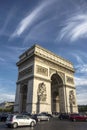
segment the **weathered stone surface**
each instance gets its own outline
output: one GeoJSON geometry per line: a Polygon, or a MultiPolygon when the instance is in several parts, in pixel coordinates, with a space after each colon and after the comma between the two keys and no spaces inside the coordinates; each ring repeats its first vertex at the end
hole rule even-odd
{"type": "Polygon", "coordinates": [[[38,45],[35,45],[33,46],[22,54],[19,58],[19,61],[17,62],[18,70],[18,76],[16,94],[14,111],[16,111],[20,112],[25,111],[33,113],[36,113],[45,111],[51,113],[52,111],[61,112],[78,112],[77,104],[76,99],[76,93],[74,81],[74,69],[72,63],[68,61],[63,58],[58,56],[51,52],[45,49],[38,45]]]}

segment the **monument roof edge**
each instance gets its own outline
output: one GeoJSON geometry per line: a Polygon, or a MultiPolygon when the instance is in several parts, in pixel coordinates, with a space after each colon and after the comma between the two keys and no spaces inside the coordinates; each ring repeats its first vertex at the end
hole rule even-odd
{"type": "Polygon", "coordinates": [[[54,56],[58,57],[58,58],[67,62],[73,66],[73,63],[70,61],[54,53],[47,49],[46,49],[38,44],[36,43],[32,45],[32,46],[19,56],[19,60],[20,59],[30,51],[34,50],[35,53],[36,49],[36,48],[40,48],[39,49],[44,51],[54,56]]]}
{"type": "Polygon", "coordinates": [[[44,47],[41,46],[37,44],[35,44],[35,47],[37,47],[53,55],[69,63],[73,65],[74,64],[70,61],[60,56],[49,50],[44,48],[44,47]]]}

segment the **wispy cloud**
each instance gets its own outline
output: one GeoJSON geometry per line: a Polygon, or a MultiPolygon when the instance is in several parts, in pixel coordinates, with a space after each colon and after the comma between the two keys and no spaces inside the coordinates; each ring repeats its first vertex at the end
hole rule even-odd
{"type": "Polygon", "coordinates": [[[78,63],[83,65],[84,64],[83,57],[81,59],[81,56],[79,54],[73,53],[73,55],[77,61],[78,63]]]}
{"type": "Polygon", "coordinates": [[[79,72],[79,74],[83,73],[81,74],[87,75],[87,60],[86,62],[87,57],[86,53],[82,51],[79,51],[75,50],[77,51],[72,52],[74,53],[70,52],[71,57],[72,55],[75,61],[76,59],[75,63],[75,67],[74,65],[77,75],[79,72]]]}
{"type": "Polygon", "coordinates": [[[75,66],[76,72],[77,73],[83,73],[85,75],[86,74],[87,76],[87,64],[82,64],[84,65],[77,65],[75,66]]]}
{"type": "Polygon", "coordinates": [[[15,81],[3,78],[0,77],[0,102],[7,101],[14,101],[15,97],[15,81]]]}
{"type": "Polygon", "coordinates": [[[9,91],[8,88],[13,89],[13,86],[15,86],[15,81],[4,78],[1,78],[0,76],[0,88],[1,88],[3,89],[0,89],[0,93],[2,90],[4,92],[9,91]]]}
{"type": "Polygon", "coordinates": [[[75,77],[75,82],[77,95],[77,100],[78,104],[83,104],[81,105],[86,104],[87,104],[87,86],[86,88],[87,84],[87,79],[86,81],[87,77],[87,76],[82,76],[80,77],[75,77]]]}
{"type": "Polygon", "coordinates": [[[15,94],[9,93],[10,94],[4,93],[5,94],[1,93],[0,96],[0,102],[9,101],[15,101],[15,94]]]}
{"type": "MultiPolygon", "coordinates": [[[[9,32],[8,28],[7,30],[9,24],[14,16],[14,14],[15,14],[17,10],[16,7],[12,7],[8,12],[7,17],[6,16],[5,21],[1,29],[0,30],[0,35],[10,36],[9,35],[11,34],[7,32],[9,32]]],[[[3,17],[4,17],[4,16],[3,15],[3,17]]]]}
{"type": "Polygon", "coordinates": [[[67,19],[61,30],[58,38],[60,38],[60,40],[65,39],[69,39],[71,41],[75,41],[79,39],[80,38],[87,38],[87,14],[76,14],[72,16],[67,19]]]}
{"type": "MultiPolygon", "coordinates": [[[[75,61],[76,59],[76,63],[82,65],[86,64],[85,58],[86,60],[87,58],[86,52],[83,52],[85,51],[78,49],[80,48],[75,48],[77,49],[72,50],[74,51],[68,52],[68,56],[69,54],[75,61]]],[[[72,49],[72,48],[71,47],[71,49],[72,49]]]]}
{"type": "Polygon", "coordinates": [[[4,46],[4,51],[2,50],[0,52],[1,57],[0,58],[1,63],[3,63],[3,64],[12,63],[15,62],[16,63],[17,61],[17,59],[21,53],[24,52],[27,49],[27,47],[7,46],[6,45],[4,46]],[[5,53],[4,53],[5,52],[5,53]],[[16,52],[16,53],[15,53],[16,52]]]}
{"type": "MultiPolygon", "coordinates": [[[[47,29],[50,27],[48,27],[50,22],[51,21],[55,18],[53,17],[48,19],[47,19],[40,22],[34,26],[33,27],[31,31],[26,35],[24,39],[24,43],[26,43],[26,42],[30,40],[28,39],[42,39],[42,40],[47,38],[48,37],[47,33],[51,30],[47,29]],[[36,34],[36,32],[37,32],[37,33],[36,34]]],[[[51,39],[51,38],[50,37],[50,39],[51,39]]]]}
{"type": "Polygon", "coordinates": [[[11,38],[13,38],[17,36],[20,36],[26,29],[27,31],[27,27],[28,29],[32,24],[33,26],[33,23],[37,21],[38,18],[40,18],[40,14],[42,16],[44,12],[47,8],[46,7],[51,4],[55,2],[55,0],[54,1],[52,0],[48,1],[50,0],[47,0],[41,3],[35,8],[33,10],[31,13],[21,20],[13,34],[12,33],[11,38]]]}
{"type": "Polygon", "coordinates": [[[7,50],[9,50],[12,54],[12,52],[16,52],[16,53],[19,57],[18,53],[19,54],[23,52],[27,49],[27,47],[23,47],[13,46],[7,46],[7,50]]]}
{"type": "Polygon", "coordinates": [[[35,7],[37,8],[33,10],[29,15],[22,19],[22,20],[19,24],[17,28],[13,34],[12,37],[19,36],[27,29],[27,27],[31,26],[31,25],[41,13],[45,6],[46,6],[47,2],[45,2],[41,4],[37,7],[35,7]]]}
{"type": "Polygon", "coordinates": [[[87,79],[86,81],[87,77],[75,77],[75,82],[76,86],[87,86],[87,79]]]}
{"type": "Polygon", "coordinates": [[[85,93],[79,92],[81,93],[77,94],[77,101],[78,105],[87,105],[87,91],[83,92],[85,93]]]}
{"type": "Polygon", "coordinates": [[[15,100],[15,91],[14,92],[12,91],[13,88],[12,87],[13,87],[13,83],[9,83],[9,81],[7,82],[8,85],[6,85],[6,83],[4,83],[4,81],[2,81],[3,83],[1,83],[1,81],[0,81],[0,102],[3,102],[3,101],[14,101],[15,100]],[[12,86],[12,87],[11,87],[12,86]]]}

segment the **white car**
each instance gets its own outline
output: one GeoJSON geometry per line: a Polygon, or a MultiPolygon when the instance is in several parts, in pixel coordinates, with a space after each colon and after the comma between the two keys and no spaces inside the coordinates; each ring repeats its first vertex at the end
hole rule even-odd
{"type": "Polygon", "coordinates": [[[42,114],[38,114],[37,116],[37,120],[40,121],[49,121],[49,116],[46,115],[41,113],[42,114]]]}
{"type": "Polygon", "coordinates": [[[17,128],[19,126],[32,126],[32,127],[36,125],[36,121],[28,116],[26,115],[16,115],[10,114],[12,115],[9,115],[6,121],[6,125],[9,127],[17,128]]]}

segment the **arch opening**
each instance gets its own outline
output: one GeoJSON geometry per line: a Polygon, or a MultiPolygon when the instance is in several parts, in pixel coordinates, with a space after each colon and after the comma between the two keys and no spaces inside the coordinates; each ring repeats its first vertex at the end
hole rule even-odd
{"type": "Polygon", "coordinates": [[[60,102],[61,99],[60,94],[60,86],[61,88],[63,86],[63,82],[61,78],[58,74],[53,74],[51,77],[51,111],[54,112],[60,112],[61,111],[60,102]]]}
{"type": "Polygon", "coordinates": [[[27,85],[23,85],[22,87],[21,85],[21,112],[26,112],[26,107],[27,95],[27,85]]]}

